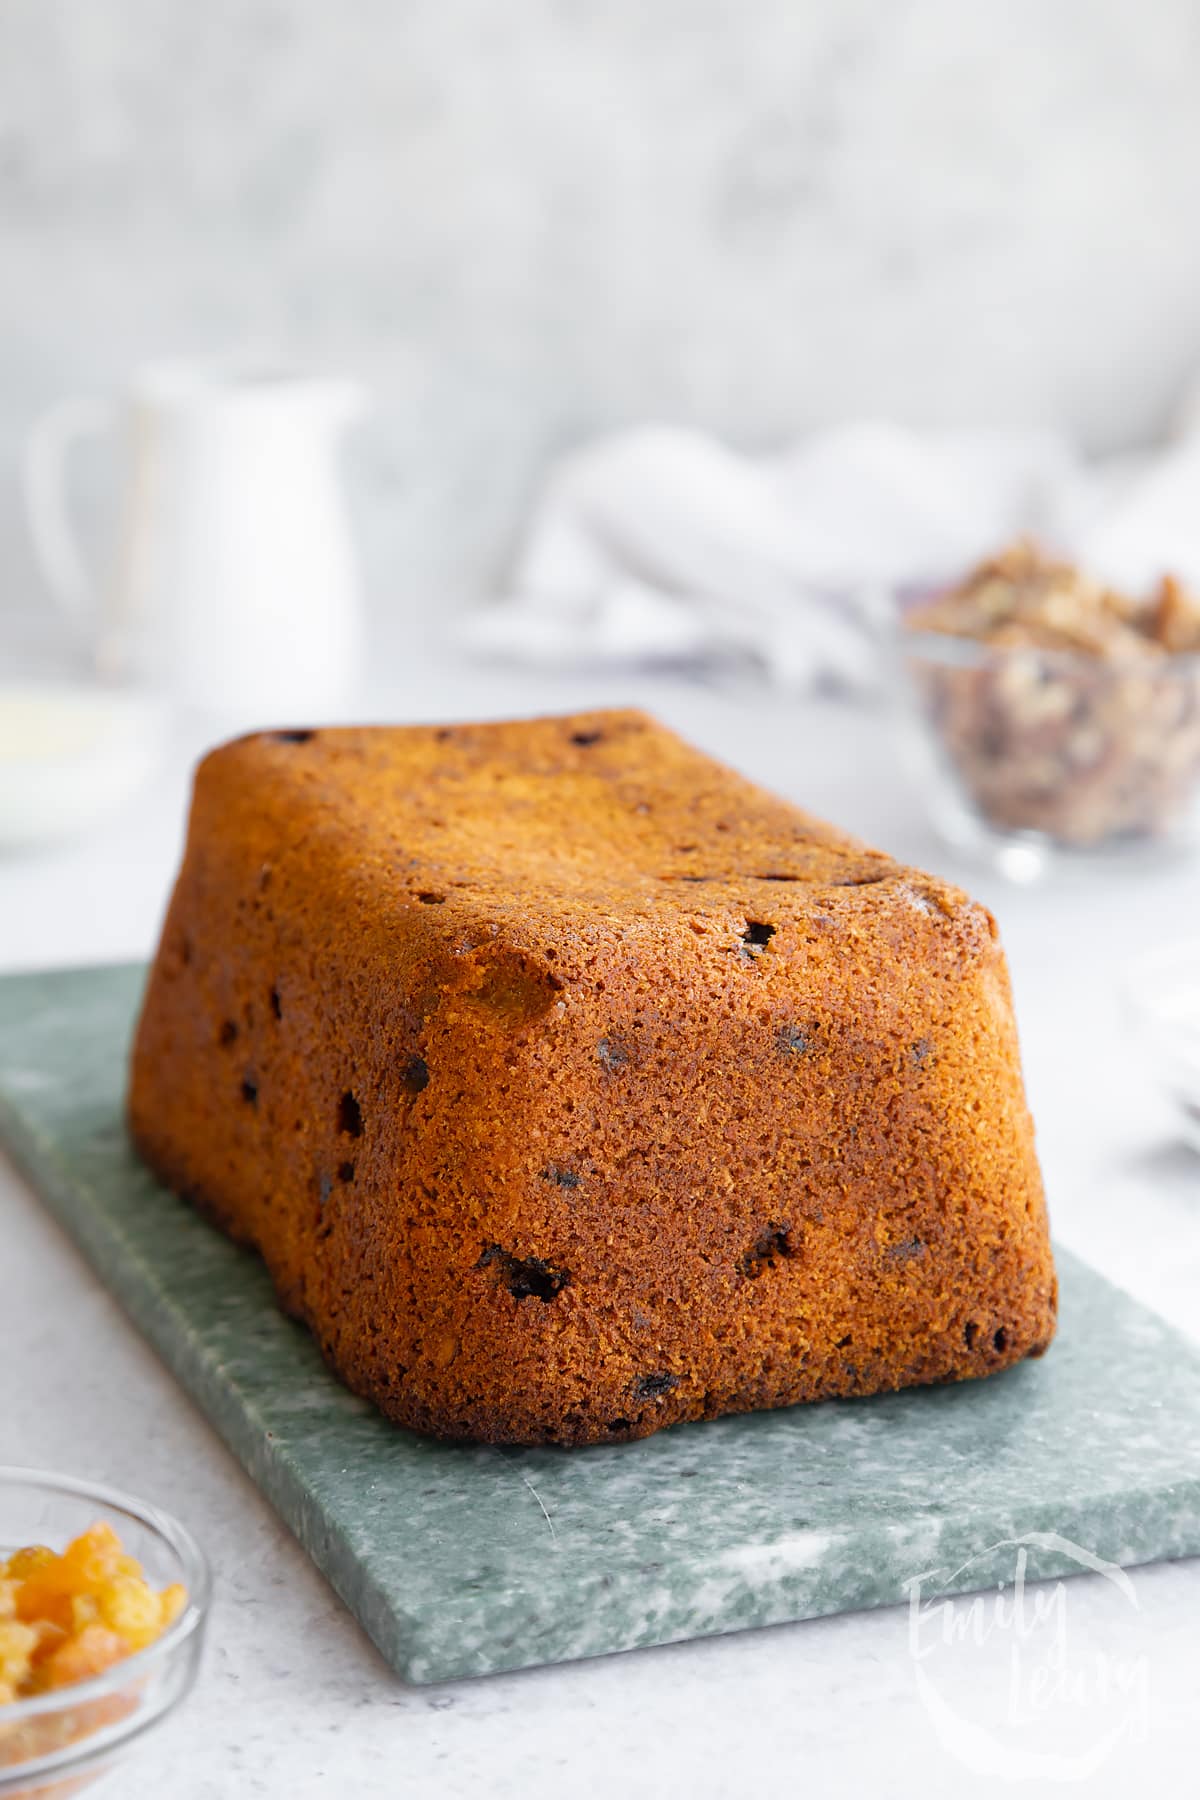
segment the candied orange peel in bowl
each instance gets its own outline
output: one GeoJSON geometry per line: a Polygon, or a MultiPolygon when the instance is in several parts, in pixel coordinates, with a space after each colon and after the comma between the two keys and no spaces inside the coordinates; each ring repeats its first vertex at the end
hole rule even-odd
{"type": "Polygon", "coordinates": [[[68,1800],[110,1771],[187,1696],[197,1674],[207,1620],[211,1578],[204,1555],[182,1522],[132,1496],[93,1482],[37,1470],[0,1467],[0,1800],[68,1800]]]}
{"type": "Polygon", "coordinates": [[[99,1520],[71,1541],[62,1553],[40,1545],[20,1549],[0,1561],[0,1705],[87,1680],[154,1643],[185,1607],[187,1595],[181,1582],[156,1590],[147,1581],[138,1560],[127,1554],[113,1525],[99,1520]]]}

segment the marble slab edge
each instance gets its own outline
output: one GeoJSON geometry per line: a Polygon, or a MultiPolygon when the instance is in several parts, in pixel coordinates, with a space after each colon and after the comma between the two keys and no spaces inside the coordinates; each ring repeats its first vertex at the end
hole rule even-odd
{"type": "MultiPolygon", "coordinates": [[[[358,1530],[332,1515],[244,1392],[231,1397],[226,1371],[197,1341],[186,1312],[161,1292],[152,1269],[106,1221],[102,1207],[81,1203],[81,1176],[65,1166],[52,1137],[0,1093],[0,1138],[151,1344],[204,1411],[398,1673],[415,1684],[443,1681],[905,1602],[913,1575],[936,1570],[935,1591],[947,1594],[981,1590],[1013,1577],[1013,1540],[1025,1542],[1029,1580],[1080,1573],[1074,1544],[1085,1545],[1092,1556],[1123,1566],[1200,1553],[1200,1454],[1179,1478],[1072,1500],[1069,1542],[1063,1538],[1063,1499],[988,1511],[988,1545],[980,1548],[978,1519],[906,1519],[890,1524],[849,1523],[844,1530],[793,1531],[731,1548],[704,1568],[605,1565],[593,1554],[574,1567],[548,1534],[544,1547],[544,1592],[535,1567],[519,1590],[492,1596],[486,1613],[454,1603],[408,1615],[364,1563],[358,1530]]],[[[1100,1281],[1087,1267],[1060,1252],[1064,1288],[1100,1281]]],[[[1184,1339],[1157,1320],[1176,1352],[1200,1362],[1184,1339]]],[[[1109,1289],[1114,1307],[1154,1319],[1117,1290],[1109,1289]]],[[[436,1445],[430,1450],[468,1458],[496,1453],[436,1445]]],[[[644,1445],[606,1448],[603,1456],[636,1456],[644,1445]]]]}

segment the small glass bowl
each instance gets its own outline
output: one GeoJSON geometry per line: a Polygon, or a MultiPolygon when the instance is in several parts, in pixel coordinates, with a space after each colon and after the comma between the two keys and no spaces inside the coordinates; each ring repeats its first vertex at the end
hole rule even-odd
{"type": "Polygon", "coordinates": [[[90,1680],[0,1706],[0,1795],[6,1800],[62,1800],[82,1791],[111,1769],[147,1731],[166,1717],[189,1691],[197,1670],[209,1603],[210,1581],[207,1563],[188,1531],[173,1518],[120,1492],[72,1478],[26,1470],[0,1468],[0,1556],[31,1544],[44,1543],[57,1550],[98,1520],[108,1521],[120,1535],[125,1550],[140,1561],[148,1581],[157,1588],[180,1581],[188,1591],[185,1609],[157,1641],[90,1680]]]}
{"type": "Polygon", "coordinates": [[[1193,848],[1200,840],[1200,656],[1175,654],[1114,663],[1082,652],[994,644],[901,626],[896,643],[905,759],[925,794],[933,822],[950,846],[990,864],[1014,880],[1035,880],[1051,863],[1109,861],[1147,852],[1193,848]]]}
{"type": "Polygon", "coordinates": [[[1200,939],[1158,948],[1139,957],[1126,969],[1122,986],[1125,1005],[1137,1038],[1148,1057],[1156,1079],[1176,1109],[1181,1133],[1186,1142],[1200,1154],[1200,939]]]}

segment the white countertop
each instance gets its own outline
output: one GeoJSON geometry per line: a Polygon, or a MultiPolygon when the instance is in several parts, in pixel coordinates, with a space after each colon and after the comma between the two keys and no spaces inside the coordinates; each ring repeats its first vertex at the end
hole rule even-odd
{"type": "MultiPolygon", "coordinates": [[[[219,1585],[205,1670],[186,1708],[112,1785],[113,1793],[207,1800],[232,1796],[517,1795],[526,1800],[581,1793],[810,1796],[1056,1792],[1053,1766],[1037,1761],[1013,1788],[990,1750],[972,1773],[973,1726],[1004,1747],[1028,1742],[1009,1721],[1016,1641],[1000,1628],[917,1663],[904,1608],[854,1615],[432,1689],[400,1685],[219,1440],[16,1175],[0,1158],[5,1382],[0,1459],[97,1476],[150,1498],[185,1518],[212,1557],[219,1585]],[[941,1699],[966,1727],[958,1743],[920,1676],[932,1670],[941,1699]]],[[[601,679],[550,683],[432,661],[398,684],[372,714],[400,719],[549,711],[635,699],[754,776],[902,856],[959,877],[997,911],[1012,965],[1028,1080],[1057,1237],[1183,1328],[1195,1332],[1200,1281],[1200,1161],[1175,1143],[1171,1116],[1127,1039],[1116,989],[1121,965],[1143,948],[1198,929],[1200,868],[1186,865],[1016,890],[958,867],[933,842],[897,770],[886,725],[860,709],[601,679]]],[[[1057,1683],[1050,1672],[1037,1751],[1082,1759],[1116,1717],[1130,1726],[1084,1783],[1089,1794],[1182,1789],[1193,1783],[1200,1666],[1200,1559],[1134,1571],[1135,1603],[1099,1574],[1066,1584],[1057,1683]]],[[[0,969],[32,968],[148,955],[180,846],[187,766],[214,726],[195,721],[179,730],[171,761],[137,807],[86,844],[0,863],[0,969]]]]}

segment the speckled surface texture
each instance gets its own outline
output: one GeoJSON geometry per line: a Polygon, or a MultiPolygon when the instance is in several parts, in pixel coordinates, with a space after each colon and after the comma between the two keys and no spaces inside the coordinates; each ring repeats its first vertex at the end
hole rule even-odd
{"type": "MultiPolygon", "coordinates": [[[[644,1442],[580,1451],[463,1448],[433,1443],[388,1425],[329,1376],[307,1334],[276,1312],[262,1268],[156,1186],[126,1144],[120,1113],[125,1048],[142,976],[135,968],[9,978],[0,984],[0,1136],[287,1520],[395,1668],[412,1681],[433,1681],[900,1601],[910,1578],[934,1569],[975,1588],[1012,1575],[1012,1551],[1001,1542],[1026,1532],[1054,1533],[1096,1556],[1126,1564],[1200,1552],[1200,1358],[1176,1333],[1069,1257],[1061,1256],[1062,1326],[1051,1355],[988,1381],[678,1427],[644,1442]]],[[[1029,1576],[1074,1571],[1077,1561],[1056,1542],[1029,1545],[1029,1576]]]]}

